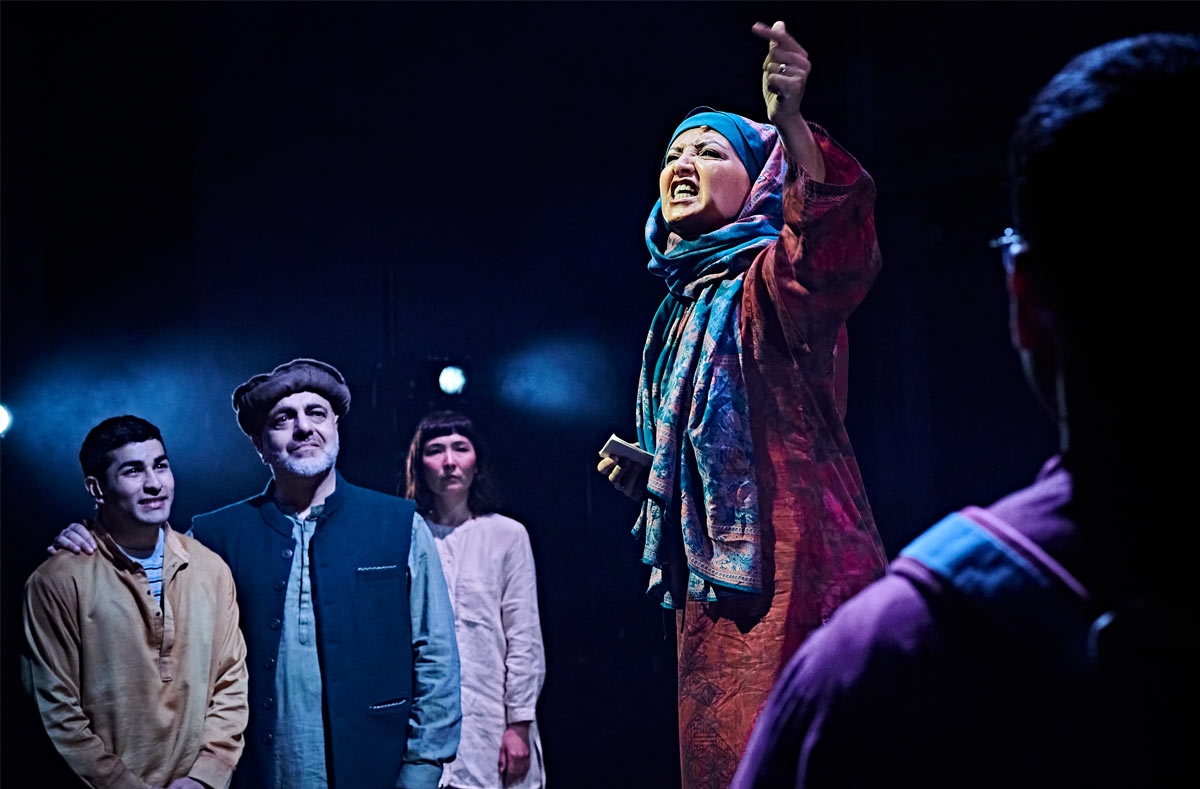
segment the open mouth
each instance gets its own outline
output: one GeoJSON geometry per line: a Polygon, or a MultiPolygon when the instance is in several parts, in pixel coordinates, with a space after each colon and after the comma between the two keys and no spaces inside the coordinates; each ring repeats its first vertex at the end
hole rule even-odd
{"type": "Polygon", "coordinates": [[[694,182],[687,180],[682,180],[675,183],[672,188],[671,197],[673,201],[689,199],[698,196],[698,185],[694,182]]]}
{"type": "Polygon", "coordinates": [[[158,497],[156,498],[151,498],[140,500],[139,504],[147,508],[156,509],[161,509],[167,502],[166,497],[158,497]]]}

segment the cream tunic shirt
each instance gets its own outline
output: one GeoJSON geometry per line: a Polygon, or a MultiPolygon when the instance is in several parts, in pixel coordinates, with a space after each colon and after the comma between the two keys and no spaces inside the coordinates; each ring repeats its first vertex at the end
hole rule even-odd
{"type": "Polygon", "coordinates": [[[462,730],[457,759],[445,765],[440,786],[467,789],[503,789],[498,764],[501,738],[509,722],[530,721],[530,769],[523,781],[513,786],[529,789],[545,786],[541,744],[534,712],[545,674],[545,660],[538,610],[535,569],[527,531],[521,523],[498,514],[488,514],[451,528],[427,521],[434,536],[453,607],[461,667],[462,730]]]}

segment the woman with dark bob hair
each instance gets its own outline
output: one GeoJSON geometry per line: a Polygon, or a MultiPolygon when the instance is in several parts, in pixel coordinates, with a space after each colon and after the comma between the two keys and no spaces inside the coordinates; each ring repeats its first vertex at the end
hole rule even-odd
{"type": "Polygon", "coordinates": [[[490,466],[487,447],[469,417],[454,411],[436,411],[425,416],[417,426],[407,455],[404,494],[415,501],[434,536],[453,606],[461,667],[462,731],[457,758],[445,766],[440,786],[468,789],[534,788],[544,786],[544,768],[534,708],[546,673],[537,601],[535,569],[528,535],[523,524],[494,512],[500,502],[490,466]]]}
{"type": "Polygon", "coordinates": [[[873,224],[874,183],[863,167],[819,126],[806,122],[799,109],[811,66],[805,49],[779,23],[755,26],[754,33],[770,42],[760,81],[769,124],[705,107],[692,111],[670,136],[659,173],[660,194],[644,228],[651,273],[662,279],[667,293],[648,331],[635,410],[638,444],[651,457],[643,464],[606,456],[597,467],[621,490],[642,503],[635,533],[644,538],[643,562],[652,567],[650,591],[663,606],[677,610],[679,725],[683,787],[727,787],[779,669],[811,630],[821,625],[839,604],[883,573],[886,562],[844,424],[846,365],[845,320],[865,296],[881,265],[873,224]]]}

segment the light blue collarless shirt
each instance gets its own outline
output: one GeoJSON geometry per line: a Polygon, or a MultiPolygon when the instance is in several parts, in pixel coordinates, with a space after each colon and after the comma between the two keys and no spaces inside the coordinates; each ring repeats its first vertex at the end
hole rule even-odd
{"type": "MultiPolygon", "coordinates": [[[[309,546],[324,506],[318,504],[302,519],[284,512],[292,523],[296,546],[287,585],[275,683],[275,701],[278,711],[275,735],[274,789],[325,789],[328,785],[323,714],[322,681],[316,636],[309,546]]],[[[448,595],[429,594],[428,584],[441,577],[441,567],[433,537],[424,519],[414,513],[407,565],[411,580],[409,602],[413,644],[447,645],[446,654],[431,655],[414,663],[414,718],[409,728],[405,764],[397,785],[410,789],[436,789],[442,772],[441,762],[453,757],[458,745],[458,728],[446,725],[459,719],[458,689],[459,661],[448,595]]]]}

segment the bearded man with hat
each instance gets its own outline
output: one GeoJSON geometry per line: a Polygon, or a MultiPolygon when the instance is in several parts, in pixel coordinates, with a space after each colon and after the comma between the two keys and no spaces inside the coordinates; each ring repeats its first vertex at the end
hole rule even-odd
{"type": "Polygon", "coordinates": [[[338,423],[350,407],[350,391],[339,370],[314,359],[297,359],[245,381],[232,395],[238,421],[274,477],[262,494],[193,519],[194,535],[228,561],[236,578],[248,653],[251,715],[246,750],[233,785],[248,787],[375,787],[436,788],[443,763],[456,755],[460,726],[459,667],[452,612],[433,537],[412,502],[351,485],[337,473],[338,423]]]}

